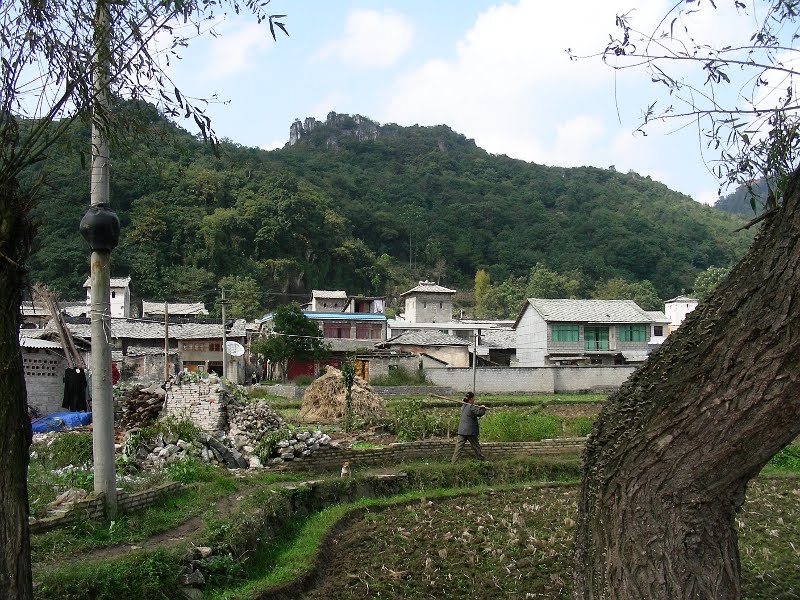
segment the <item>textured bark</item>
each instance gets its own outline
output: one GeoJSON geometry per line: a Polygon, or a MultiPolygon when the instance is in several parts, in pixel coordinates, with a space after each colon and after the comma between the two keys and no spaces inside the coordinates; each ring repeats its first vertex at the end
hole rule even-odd
{"type": "Polygon", "coordinates": [[[0,597],[27,600],[33,597],[32,588],[28,523],[27,471],[30,440],[30,424],[28,418],[23,366],[18,339],[20,316],[21,292],[25,274],[22,266],[28,254],[32,228],[26,216],[26,205],[19,195],[16,182],[0,186],[0,597]]]}
{"type": "Polygon", "coordinates": [[[740,565],[734,517],[744,499],[747,484],[771,457],[800,433],[800,218],[800,194],[795,177],[784,206],[765,223],[747,256],[650,359],[606,404],[587,443],[575,544],[574,598],[579,599],[740,599],[740,565]]]}

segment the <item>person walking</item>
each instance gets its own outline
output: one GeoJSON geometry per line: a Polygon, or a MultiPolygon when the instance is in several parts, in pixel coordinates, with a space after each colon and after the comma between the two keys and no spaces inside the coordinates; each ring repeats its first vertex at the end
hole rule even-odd
{"type": "Polygon", "coordinates": [[[482,461],[486,459],[482,452],[479,441],[479,425],[478,418],[482,417],[486,411],[486,406],[474,406],[475,397],[473,392],[468,392],[463,400],[455,448],[451,463],[456,463],[460,458],[466,442],[469,442],[477,458],[482,461]]]}

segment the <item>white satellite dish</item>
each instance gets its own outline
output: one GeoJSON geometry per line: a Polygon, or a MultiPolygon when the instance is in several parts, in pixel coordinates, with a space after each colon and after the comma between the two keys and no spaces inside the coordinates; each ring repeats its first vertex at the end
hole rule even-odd
{"type": "Polygon", "coordinates": [[[233,357],[237,357],[241,356],[245,353],[245,349],[242,345],[237,342],[233,341],[227,341],[225,346],[227,354],[233,357]]]}

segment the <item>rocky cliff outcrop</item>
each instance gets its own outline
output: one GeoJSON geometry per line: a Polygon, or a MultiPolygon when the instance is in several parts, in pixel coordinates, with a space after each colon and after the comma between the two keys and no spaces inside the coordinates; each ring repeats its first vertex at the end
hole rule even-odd
{"type": "Polygon", "coordinates": [[[303,121],[297,118],[290,128],[289,145],[294,145],[302,138],[316,129],[324,129],[328,135],[325,141],[326,145],[333,148],[337,147],[337,141],[340,136],[353,137],[359,141],[374,140],[381,136],[396,135],[396,131],[392,129],[386,129],[376,122],[360,115],[349,115],[330,112],[324,122],[317,120],[313,117],[308,117],[303,121]]]}

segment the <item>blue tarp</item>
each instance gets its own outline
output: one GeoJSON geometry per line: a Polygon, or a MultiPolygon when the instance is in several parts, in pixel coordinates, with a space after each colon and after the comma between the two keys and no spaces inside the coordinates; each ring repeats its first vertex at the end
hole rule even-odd
{"type": "Polygon", "coordinates": [[[34,433],[43,433],[62,430],[79,427],[91,423],[92,419],[92,412],[71,412],[63,411],[49,414],[32,421],[31,428],[34,433]]]}

